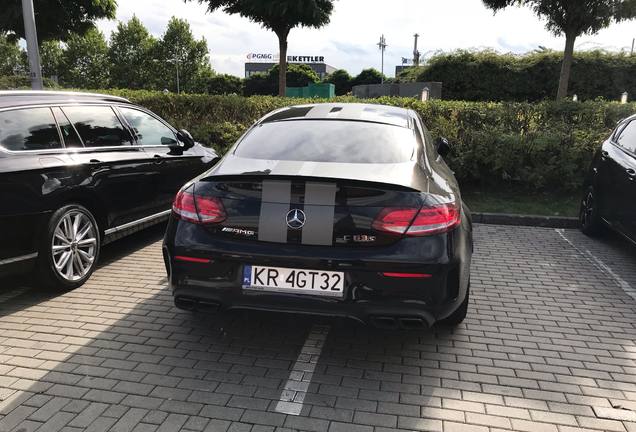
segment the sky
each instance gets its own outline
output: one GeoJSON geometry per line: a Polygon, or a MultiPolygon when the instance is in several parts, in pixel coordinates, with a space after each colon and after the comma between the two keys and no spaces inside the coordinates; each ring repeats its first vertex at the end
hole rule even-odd
{"type": "MultiPolygon", "coordinates": [[[[481,0],[336,0],[330,24],[320,29],[296,28],[290,32],[288,54],[303,56],[324,56],[326,64],[347,70],[354,75],[367,67],[381,68],[381,55],[377,45],[381,35],[385,35],[387,46],[385,54],[385,74],[393,77],[396,64],[401,64],[402,57],[412,58],[414,33],[420,33],[419,49],[425,58],[438,51],[491,48],[501,52],[525,53],[541,46],[562,51],[566,40],[556,37],[545,29],[545,24],[527,8],[509,8],[496,14],[484,7],[481,0]]],[[[248,53],[278,53],[278,41],[275,34],[244,18],[219,11],[208,13],[206,7],[196,1],[170,0],[118,0],[117,20],[97,22],[98,26],[108,37],[119,21],[127,21],[135,14],[155,37],[160,37],[165,30],[168,21],[173,16],[188,20],[196,38],[206,37],[212,65],[217,72],[243,76],[248,53]]],[[[576,49],[583,50],[600,48],[611,50],[629,50],[636,33],[636,21],[613,25],[594,36],[584,36],[577,40],[576,49]]]]}

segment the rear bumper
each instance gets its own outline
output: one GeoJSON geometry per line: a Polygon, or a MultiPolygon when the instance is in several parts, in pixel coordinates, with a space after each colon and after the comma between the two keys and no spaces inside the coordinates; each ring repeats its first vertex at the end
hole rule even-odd
{"type": "Polygon", "coordinates": [[[449,234],[426,239],[430,244],[425,247],[415,245],[416,239],[410,245],[404,242],[397,250],[357,251],[357,261],[352,261],[350,256],[330,247],[331,257],[323,256],[327,249],[313,249],[306,257],[300,251],[295,255],[289,253],[284,245],[266,245],[243,242],[228,244],[218,240],[209,241],[204,245],[194,242],[183,244],[184,239],[205,236],[204,232],[192,233],[202,228],[171,219],[164,243],[163,254],[176,305],[182,309],[203,311],[230,310],[254,310],[304,314],[348,318],[362,323],[391,328],[420,328],[430,326],[453,313],[462,303],[466,296],[472,247],[471,233],[461,227],[449,234]],[[257,265],[318,270],[341,271],[345,273],[345,292],[343,298],[244,290],[242,286],[243,265],[257,265]],[[428,273],[432,277],[425,279],[400,279],[382,276],[382,272],[428,273]],[[173,258],[180,255],[210,259],[210,263],[184,262],[173,258]],[[435,256],[422,256],[432,250],[437,251],[435,256]],[[182,228],[187,233],[175,233],[182,228]]]}
{"type": "MultiPolygon", "coordinates": [[[[459,307],[465,296],[465,289],[460,290],[457,271],[453,268],[439,268],[433,279],[410,281],[392,280],[377,274],[366,276],[367,283],[362,282],[357,273],[346,273],[348,283],[345,288],[345,296],[341,299],[309,295],[243,290],[240,276],[232,280],[210,280],[197,275],[200,271],[193,268],[202,264],[186,264],[171,260],[170,283],[177,306],[183,309],[203,312],[221,310],[253,310],[294,313],[347,318],[363,323],[387,327],[426,327],[449,315],[459,307]]],[[[243,264],[235,264],[237,276],[242,274],[243,264]]]]}
{"type": "Polygon", "coordinates": [[[204,291],[181,286],[174,290],[175,305],[181,309],[202,312],[209,312],[239,310],[252,310],[281,313],[299,314],[351,319],[361,323],[388,328],[421,328],[430,327],[438,320],[433,310],[429,310],[425,305],[415,305],[407,301],[398,301],[383,304],[371,301],[337,302],[326,302],[321,299],[279,294],[273,295],[251,295],[223,293],[219,291],[208,290],[204,291]]]}

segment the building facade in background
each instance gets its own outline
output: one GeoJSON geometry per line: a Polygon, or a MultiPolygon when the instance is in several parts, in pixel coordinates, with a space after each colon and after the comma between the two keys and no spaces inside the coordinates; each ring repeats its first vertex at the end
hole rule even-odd
{"type": "MultiPolygon", "coordinates": [[[[264,53],[248,53],[245,65],[245,78],[249,78],[252,74],[267,72],[273,67],[278,64],[279,58],[278,54],[264,53]]],[[[322,79],[337,69],[325,63],[325,57],[320,55],[306,56],[288,55],[287,62],[291,64],[303,64],[307,65],[316,72],[318,76],[322,79]]]]}

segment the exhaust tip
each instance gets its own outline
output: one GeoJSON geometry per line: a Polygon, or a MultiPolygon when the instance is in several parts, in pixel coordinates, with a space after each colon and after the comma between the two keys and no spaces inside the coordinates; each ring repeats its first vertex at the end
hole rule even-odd
{"type": "Polygon", "coordinates": [[[374,326],[381,329],[394,330],[400,329],[409,330],[420,330],[429,328],[429,323],[423,318],[416,316],[374,316],[370,318],[370,323],[374,326]]]}
{"type": "Polygon", "coordinates": [[[374,326],[381,329],[388,329],[393,330],[399,328],[399,323],[397,319],[393,317],[387,316],[377,316],[371,318],[371,321],[374,326]]]}
{"type": "Polygon", "coordinates": [[[400,327],[404,329],[410,330],[414,330],[423,329],[427,328],[428,326],[423,319],[415,317],[404,317],[399,319],[400,327]]]}
{"type": "Polygon", "coordinates": [[[180,309],[188,311],[193,311],[196,309],[197,303],[195,299],[190,298],[186,297],[179,296],[174,299],[175,306],[180,309]]]}
{"type": "Polygon", "coordinates": [[[213,301],[202,300],[198,301],[196,306],[196,310],[200,312],[214,312],[218,311],[220,307],[220,303],[213,301]]]}

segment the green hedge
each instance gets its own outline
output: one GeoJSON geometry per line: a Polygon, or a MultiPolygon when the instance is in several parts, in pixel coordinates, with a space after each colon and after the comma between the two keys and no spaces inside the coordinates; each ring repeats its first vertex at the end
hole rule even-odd
{"type": "MultiPolygon", "coordinates": [[[[625,104],[597,101],[584,102],[490,103],[443,101],[420,102],[414,99],[386,97],[372,102],[411,108],[419,112],[435,138],[443,135],[456,145],[454,153],[449,159],[449,164],[462,184],[489,187],[513,186],[534,190],[549,190],[572,191],[579,188],[595,150],[609,134],[619,120],[636,112],[636,103],[625,104]]],[[[119,94],[154,111],[178,127],[188,129],[196,139],[223,152],[258,118],[273,109],[294,104],[320,102],[320,100],[289,99],[265,96],[246,97],[234,96],[179,95],[136,91],[115,91],[119,94]]],[[[360,101],[349,97],[338,97],[335,101],[348,102],[360,101]]]]}
{"type": "MultiPolygon", "coordinates": [[[[432,57],[426,66],[415,69],[409,69],[397,79],[401,81],[443,81],[443,99],[471,101],[537,101],[545,99],[555,99],[557,91],[563,54],[551,51],[529,53],[524,55],[502,54],[491,51],[476,52],[462,50],[443,54],[432,57]]],[[[600,97],[610,100],[619,100],[622,93],[626,91],[636,96],[636,57],[625,53],[609,53],[602,51],[576,52],[572,69],[569,95],[577,94],[580,100],[588,100],[600,97]]]]}
{"type": "MultiPolygon", "coordinates": [[[[31,89],[31,82],[29,76],[15,75],[11,75],[7,76],[0,76],[0,90],[31,89]]],[[[54,89],[59,87],[56,83],[51,80],[47,78],[43,78],[43,83],[45,88],[54,89]]]]}

